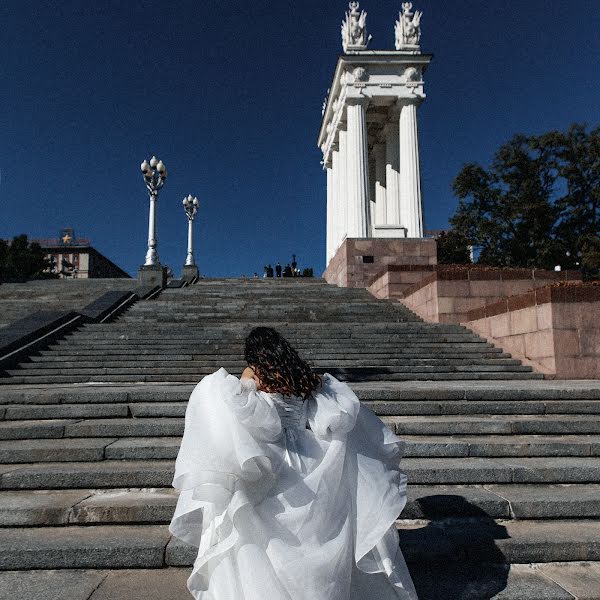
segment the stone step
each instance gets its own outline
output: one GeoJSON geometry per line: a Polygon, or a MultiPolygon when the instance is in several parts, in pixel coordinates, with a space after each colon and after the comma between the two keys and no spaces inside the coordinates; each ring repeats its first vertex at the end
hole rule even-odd
{"type": "MultiPolygon", "coordinates": [[[[378,411],[391,410],[382,408],[400,402],[410,406],[427,405],[452,406],[449,402],[456,402],[460,412],[487,412],[479,408],[491,402],[498,406],[492,412],[515,412],[512,408],[502,409],[502,404],[511,407],[524,406],[523,414],[532,412],[545,413],[544,406],[563,406],[564,410],[551,410],[547,412],[595,412],[596,401],[600,399],[600,384],[595,381],[576,380],[572,381],[540,380],[514,381],[427,381],[351,383],[351,387],[362,401],[379,403],[378,411]],[[577,409],[569,409],[572,404],[577,409]]],[[[7,385],[0,389],[0,405],[100,403],[127,403],[186,402],[197,381],[189,383],[112,384],[66,385],[47,386],[7,385]]],[[[434,408],[434,412],[441,412],[441,408],[434,408]]]]}
{"type": "MultiPolygon", "coordinates": [[[[414,400],[361,400],[379,416],[455,415],[530,415],[555,414],[568,415],[600,415],[600,403],[596,400],[516,400],[492,400],[488,401],[472,400],[422,400],[418,402],[414,400]]],[[[10,413],[6,412],[5,419],[9,419],[10,413]]]]}
{"type": "Polygon", "coordinates": [[[265,295],[261,297],[233,298],[191,299],[179,298],[175,301],[171,301],[158,299],[154,302],[139,306],[132,314],[156,313],[165,314],[171,309],[178,314],[188,314],[187,311],[194,310],[200,312],[227,312],[242,308],[250,312],[262,312],[268,314],[272,313],[277,320],[277,310],[292,315],[304,315],[312,311],[339,312],[343,309],[356,312],[365,311],[383,313],[396,312],[403,315],[410,316],[414,315],[404,305],[385,301],[372,301],[367,298],[349,298],[347,302],[340,303],[337,297],[306,297],[301,299],[279,296],[265,295]]]}
{"type": "Polygon", "coordinates": [[[140,419],[126,418],[77,419],[35,420],[6,421],[0,422],[0,440],[37,438],[88,437],[173,436],[181,436],[183,432],[184,422],[183,418],[144,418],[140,419]]]}
{"type": "Polygon", "coordinates": [[[172,517],[179,493],[172,488],[115,488],[104,490],[93,489],[71,490],[61,490],[13,491],[0,493],[0,527],[24,527],[74,524],[79,525],[114,524],[168,524],[172,517]]]}
{"type": "MultiPolygon", "coordinates": [[[[233,369],[242,370],[248,365],[241,358],[230,360],[226,360],[219,358],[190,359],[186,361],[172,361],[163,357],[163,361],[148,361],[146,357],[142,358],[129,356],[125,359],[118,360],[108,358],[92,360],[81,359],[68,361],[42,361],[22,362],[17,370],[31,371],[45,369],[72,370],[78,373],[87,370],[115,369],[117,370],[130,368],[141,369],[158,369],[160,365],[167,364],[171,367],[182,368],[204,368],[209,367],[216,370],[222,366],[228,370],[233,369]]],[[[312,357],[311,364],[313,368],[318,368],[367,367],[371,366],[428,368],[462,366],[471,366],[494,367],[494,371],[500,367],[517,367],[517,371],[530,371],[531,369],[522,365],[517,359],[497,359],[433,358],[414,359],[410,358],[374,358],[370,357],[358,358],[338,358],[333,361],[327,357],[312,357]]]]}
{"type": "Polygon", "coordinates": [[[600,434],[600,418],[586,415],[489,415],[485,416],[471,415],[409,416],[384,417],[384,421],[393,428],[399,436],[416,435],[499,435],[532,434],[544,435],[553,434],[569,435],[578,434],[600,434]]]}
{"type": "Polygon", "coordinates": [[[579,456],[600,456],[600,436],[563,435],[559,436],[516,435],[508,436],[466,436],[462,437],[448,436],[425,437],[419,436],[403,436],[406,445],[403,455],[407,457],[514,457],[556,457],[579,456]]]}
{"type": "MultiPolygon", "coordinates": [[[[600,484],[580,485],[512,484],[467,486],[409,486],[407,504],[401,515],[402,519],[429,520],[488,517],[495,519],[595,519],[600,517],[600,484]]],[[[0,494],[0,527],[23,527],[74,524],[78,525],[115,524],[168,524],[172,517],[179,493],[172,488],[112,488],[108,489],[53,490],[23,490],[5,491],[0,494]]]]}
{"type": "MultiPolygon", "coordinates": [[[[490,458],[466,457],[452,458],[404,458],[401,465],[412,485],[516,483],[549,483],[556,484],[579,483],[600,483],[600,457],[498,457],[490,458]]],[[[129,487],[165,487],[171,484],[174,466],[174,460],[153,459],[149,460],[108,460],[92,462],[55,462],[24,464],[0,464],[0,489],[63,489],[120,487],[126,481],[129,487]]]]}
{"type": "Polygon", "coordinates": [[[297,315],[305,317],[309,321],[314,321],[314,315],[320,312],[338,312],[346,306],[349,312],[369,312],[383,314],[394,314],[409,319],[420,320],[417,315],[400,302],[384,300],[377,300],[372,297],[354,297],[326,296],[305,297],[296,299],[284,296],[271,296],[266,294],[256,296],[252,298],[245,297],[227,298],[216,296],[212,298],[157,298],[151,302],[139,303],[131,307],[126,314],[135,315],[150,315],[154,313],[166,314],[171,311],[181,314],[191,314],[195,311],[218,313],[224,311],[233,312],[237,310],[243,310],[250,313],[257,313],[260,320],[260,311],[270,315],[275,322],[283,320],[277,315],[283,313],[293,317],[297,315]]]}
{"type": "MultiPolygon", "coordinates": [[[[396,364],[377,365],[373,364],[336,364],[318,363],[314,361],[313,368],[320,373],[326,372],[345,379],[351,378],[355,380],[365,377],[366,379],[384,375],[407,375],[440,374],[481,373],[532,373],[531,367],[527,365],[499,363],[494,362],[479,364],[465,361],[452,364],[417,364],[411,365],[401,361],[396,364]]],[[[178,375],[194,375],[198,378],[212,373],[219,368],[219,363],[211,364],[200,364],[193,362],[156,365],[148,365],[142,361],[136,362],[128,361],[117,366],[110,366],[100,362],[94,367],[75,366],[62,368],[58,365],[31,364],[28,368],[20,367],[6,371],[12,375],[33,378],[65,374],[79,376],[88,376],[93,379],[93,375],[161,375],[165,376],[178,375]]],[[[246,366],[244,363],[222,365],[231,373],[240,374],[246,366]]]]}
{"type": "MultiPolygon", "coordinates": [[[[126,446],[122,443],[109,452],[108,447],[120,441],[117,437],[107,438],[28,439],[18,440],[0,440],[0,463],[11,464],[46,462],[68,462],[101,461],[107,459],[115,459],[124,458],[123,450],[126,450],[130,458],[134,458],[136,451],[136,438],[127,441],[126,446]]],[[[146,457],[141,450],[137,452],[139,458],[175,458],[180,444],[180,437],[174,438],[140,438],[156,445],[152,447],[143,447],[146,457]],[[164,455],[160,455],[162,449],[164,455]]]]}
{"type": "MultiPolygon", "coordinates": [[[[68,340],[77,339],[92,341],[96,339],[126,339],[145,340],[148,336],[181,341],[194,341],[199,340],[205,343],[220,343],[224,341],[242,347],[248,328],[238,331],[231,331],[224,325],[213,330],[202,329],[189,326],[180,330],[173,326],[162,329],[158,326],[135,327],[131,325],[124,329],[113,329],[108,326],[96,330],[83,328],[65,338],[68,340]]],[[[376,339],[383,342],[388,338],[388,344],[394,341],[411,341],[404,339],[414,334],[437,338],[441,336],[468,336],[474,339],[481,339],[468,330],[441,331],[421,328],[412,328],[395,331],[390,327],[379,329],[372,327],[359,331],[351,331],[345,330],[335,331],[329,330],[324,327],[319,331],[293,334],[286,330],[282,330],[286,338],[295,345],[309,345],[324,342],[328,340],[342,340],[346,343],[365,341],[363,339],[376,339]]]]}
{"type": "MultiPolygon", "coordinates": [[[[116,437],[14,439],[0,441],[0,463],[11,464],[43,462],[57,462],[119,460],[175,459],[180,445],[180,436],[160,436],[116,437]]],[[[600,436],[547,436],[523,435],[519,436],[439,436],[433,437],[405,436],[406,445],[403,453],[405,457],[418,458],[459,457],[587,457],[600,457],[600,436]]]]}
{"type": "MultiPolygon", "coordinates": [[[[151,374],[129,375],[108,374],[104,375],[54,375],[24,376],[22,370],[10,377],[0,378],[0,385],[28,384],[35,385],[85,383],[91,382],[100,383],[196,383],[200,374],[162,375],[151,374]]],[[[496,373],[492,372],[454,373],[450,372],[410,373],[362,374],[349,372],[345,373],[334,372],[333,374],[341,380],[351,382],[429,381],[474,381],[543,379],[543,375],[535,373],[503,372],[496,373]]]]}
{"type": "MultiPolygon", "coordinates": [[[[390,323],[388,318],[380,321],[374,320],[361,323],[344,323],[340,325],[333,323],[317,323],[312,326],[308,323],[289,325],[280,321],[272,324],[284,335],[292,341],[296,342],[321,340],[324,336],[350,340],[354,340],[369,337],[392,336],[399,338],[405,337],[410,333],[420,333],[424,335],[474,335],[472,331],[460,325],[441,325],[419,322],[397,322],[390,323]]],[[[207,324],[201,323],[170,324],[156,323],[136,323],[116,321],[92,326],[84,325],[77,330],[78,335],[89,337],[95,333],[102,337],[106,337],[111,333],[117,336],[126,335],[140,336],[152,331],[159,336],[173,334],[184,339],[195,339],[218,340],[220,335],[230,339],[242,341],[255,324],[250,322],[242,323],[231,323],[227,322],[207,324]]]]}
{"type": "MultiPolygon", "coordinates": [[[[600,435],[600,418],[589,415],[564,415],[560,414],[518,415],[505,414],[480,416],[458,414],[454,415],[440,415],[384,416],[383,420],[401,437],[412,436],[475,436],[488,435],[505,436],[507,440],[513,435],[600,435]]],[[[183,417],[154,417],[155,411],[150,407],[142,407],[138,413],[141,418],[114,417],[110,418],[87,418],[35,419],[5,420],[0,422],[0,440],[38,438],[87,437],[175,436],[182,435],[184,423],[183,417]]],[[[100,405],[104,409],[113,405],[100,405]]],[[[132,407],[132,411],[137,411],[137,407],[132,407]]]]}
{"type": "Polygon", "coordinates": [[[190,568],[158,568],[156,569],[120,569],[108,570],[92,569],[32,570],[0,572],[0,600],[28,599],[33,600],[178,600],[191,597],[186,585],[186,581],[190,574],[190,568]]]}
{"type": "MultiPolygon", "coordinates": [[[[317,350],[302,351],[299,353],[310,361],[316,357],[329,359],[333,361],[343,358],[348,360],[357,356],[380,358],[388,358],[420,360],[443,359],[447,357],[463,359],[496,359],[511,358],[510,354],[503,352],[499,349],[487,349],[483,351],[474,351],[452,352],[449,347],[446,351],[428,352],[424,351],[416,352],[400,349],[395,349],[390,352],[383,352],[376,348],[371,351],[355,348],[351,349],[321,351],[317,350]]],[[[138,349],[136,354],[146,361],[183,360],[195,360],[214,359],[219,361],[232,360],[239,360],[243,352],[229,352],[225,349],[216,348],[212,350],[201,348],[193,348],[186,354],[179,348],[172,346],[160,353],[152,348],[138,349]]],[[[86,357],[109,357],[115,360],[132,356],[129,350],[117,347],[113,347],[102,350],[90,347],[86,348],[80,346],[76,348],[65,348],[58,353],[54,350],[45,350],[29,358],[32,362],[57,362],[86,360],[86,357]]]]}
{"type": "MultiPolygon", "coordinates": [[[[530,415],[600,415],[600,401],[595,400],[585,401],[572,400],[568,401],[454,401],[373,401],[365,400],[365,405],[381,416],[418,416],[429,415],[433,416],[446,415],[450,416],[465,415],[519,415],[523,417],[530,415]]],[[[43,403],[12,404],[0,405],[0,421],[55,419],[74,419],[120,417],[183,417],[187,404],[186,393],[178,397],[186,400],[175,399],[167,402],[156,401],[146,402],[142,399],[128,403],[119,403],[117,396],[114,402],[104,403],[85,403],[84,399],[77,403],[64,402],[59,404],[43,403]]]]}
{"type": "Polygon", "coordinates": [[[596,457],[505,457],[485,458],[469,457],[467,458],[407,458],[402,461],[402,469],[407,475],[411,484],[458,484],[517,483],[600,483],[600,459],[596,457]]]}
{"type": "MultiPolygon", "coordinates": [[[[159,366],[148,365],[142,361],[127,361],[114,366],[100,361],[94,366],[75,365],[63,367],[54,364],[30,363],[27,368],[22,365],[15,369],[6,370],[11,375],[31,378],[35,377],[58,376],[64,374],[79,376],[88,376],[93,379],[94,375],[161,375],[165,376],[178,375],[195,375],[199,377],[213,373],[218,367],[219,363],[209,364],[191,361],[184,363],[171,365],[164,363],[159,366]]],[[[499,364],[492,361],[481,364],[464,362],[450,363],[444,361],[439,364],[409,364],[399,360],[396,364],[356,364],[362,361],[332,364],[314,362],[313,368],[319,372],[328,372],[332,374],[354,375],[359,377],[364,376],[403,374],[413,375],[434,373],[438,375],[444,373],[532,373],[532,368],[526,365],[500,362],[499,364]]],[[[241,374],[246,365],[241,362],[223,365],[229,372],[241,374]]],[[[363,361],[369,363],[376,361],[363,361]]]]}
{"type": "MultiPolygon", "coordinates": [[[[0,404],[0,420],[10,421],[25,420],[54,419],[115,418],[133,416],[144,416],[149,415],[151,409],[137,408],[133,410],[128,404],[111,403],[107,404],[95,403],[91,404],[80,403],[76,404],[52,404],[42,405],[30,404],[4,406],[0,404]]],[[[163,410],[159,415],[155,409],[154,416],[183,416],[186,404],[182,403],[164,403],[160,405],[163,410]],[[170,412],[176,411],[176,414],[167,414],[170,412]],[[170,406],[174,406],[171,411],[170,406]]]]}
{"type": "MultiPolygon", "coordinates": [[[[459,415],[399,416],[384,416],[383,420],[400,436],[467,436],[490,435],[504,436],[519,435],[589,435],[600,434],[600,419],[589,415],[569,415],[553,414],[531,415],[459,415]]],[[[129,418],[125,417],[80,419],[78,418],[5,420],[0,422],[0,440],[36,438],[79,437],[88,437],[173,436],[182,435],[184,422],[183,417],[159,417],[150,416],[142,418],[129,418]]],[[[154,410],[148,407],[140,409],[139,415],[154,415],[154,410]]]]}
{"type": "MultiPolygon", "coordinates": [[[[376,343],[378,351],[387,351],[396,348],[443,347],[451,343],[458,346],[491,345],[481,338],[464,334],[423,334],[416,332],[410,332],[404,335],[383,334],[349,338],[330,336],[312,339],[305,339],[296,341],[292,339],[288,340],[297,350],[325,349],[340,350],[339,344],[343,344],[342,349],[349,348],[358,348],[366,342],[376,343]],[[452,335],[453,339],[448,338],[452,335]]],[[[209,338],[199,334],[187,337],[179,337],[174,334],[158,334],[154,331],[143,331],[127,334],[115,334],[95,338],[75,335],[54,344],[59,347],[72,345],[85,346],[97,344],[109,344],[113,341],[122,345],[133,344],[146,345],[150,344],[167,347],[177,344],[185,346],[192,346],[196,345],[200,348],[212,348],[225,349],[237,352],[242,349],[245,336],[236,339],[223,335],[219,338],[209,338]]]]}
{"type": "MultiPolygon", "coordinates": [[[[600,561],[600,522],[591,520],[571,521],[497,521],[487,518],[477,520],[431,521],[399,521],[400,544],[405,557],[409,563],[417,562],[424,564],[471,561],[479,563],[540,563],[560,561],[600,561]]],[[[191,566],[198,550],[171,537],[166,525],[98,525],[94,527],[73,525],[58,527],[0,528],[0,570],[99,568],[159,568],[165,566],[191,566]]]]}
{"type": "MultiPolygon", "coordinates": [[[[326,324],[310,322],[300,323],[290,323],[276,319],[272,324],[279,327],[286,335],[295,336],[299,338],[319,336],[320,332],[333,333],[348,338],[368,332],[384,333],[389,332],[401,334],[407,331],[436,331],[442,333],[470,332],[468,328],[461,324],[441,323],[431,323],[423,321],[415,321],[389,322],[388,320],[363,322],[359,321],[341,324],[332,323],[326,324]]],[[[250,319],[246,324],[238,322],[225,322],[217,324],[206,324],[200,323],[196,325],[188,324],[175,325],[157,324],[157,332],[165,333],[171,330],[181,334],[187,334],[201,331],[214,336],[219,330],[232,334],[241,334],[254,325],[250,319]]],[[[121,333],[126,333],[133,328],[134,332],[138,327],[126,321],[124,316],[108,324],[104,323],[87,323],[81,326],[80,331],[87,332],[97,331],[102,332],[109,328],[121,333]]],[[[123,314],[132,315],[133,308],[123,314]]]]}
{"type": "MultiPolygon", "coordinates": [[[[256,325],[271,326],[274,319],[278,317],[287,322],[303,323],[309,320],[303,316],[293,317],[292,315],[278,312],[271,315],[263,315],[260,310],[254,313],[234,315],[227,313],[210,314],[206,313],[198,313],[193,315],[181,316],[170,314],[161,318],[159,314],[151,317],[130,317],[124,322],[137,323],[191,323],[219,323],[224,321],[231,322],[247,323],[250,318],[256,325]]],[[[366,312],[355,314],[340,313],[327,315],[322,313],[311,320],[316,323],[350,323],[356,319],[401,322],[406,322],[405,318],[399,316],[376,314],[366,312]]]]}
{"type": "MultiPolygon", "coordinates": [[[[153,356],[157,357],[190,356],[194,358],[214,357],[224,361],[229,357],[239,360],[243,353],[242,347],[238,350],[225,347],[208,347],[189,345],[172,345],[155,347],[151,344],[136,348],[134,343],[119,343],[104,347],[78,344],[60,347],[53,346],[51,350],[40,351],[39,355],[53,357],[57,360],[72,358],[78,361],[87,356],[97,357],[102,356],[130,356],[135,351],[139,357],[153,356]]],[[[421,347],[412,349],[396,347],[387,349],[378,346],[371,351],[354,347],[338,347],[298,349],[299,354],[310,361],[316,357],[329,359],[335,361],[341,358],[379,357],[423,359],[466,358],[510,358],[509,354],[503,353],[501,349],[496,349],[483,345],[460,347],[448,345],[442,347],[421,347]]]]}
{"type": "MultiPolygon", "coordinates": [[[[160,312],[155,309],[147,313],[135,313],[132,308],[110,324],[102,323],[86,323],[81,326],[82,331],[105,331],[108,325],[114,326],[115,331],[125,332],[129,327],[134,330],[146,328],[157,316],[161,317],[156,324],[159,331],[164,332],[170,328],[179,333],[190,333],[201,331],[214,334],[218,329],[231,333],[240,334],[257,325],[276,327],[287,335],[298,337],[318,335],[319,325],[325,333],[333,333],[347,337],[363,334],[368,331],[383,333],[387,331],[398,334],[413,330],[422,331],[436,331],[442,333],[470,332],[466,326],[454,323],[432,323],[417,319],[413,320],[404,319],[402,314],[395,309],[391,311],[368,311],[359,311],[369,318],[362,320],[357,318],[350,322],[334,321],[321,322],[309,319],[302,321],[292,321],[277,317],[269,321],[263,318],[256,320],[250,316],[244,321],[230,320],[224,315],[221,322],[208,321],[204,318],[198,318],[198,307],[191,306],[179,313],[177,305],[173,305],[160,312]],[[182,322],[170,324],[162,320],[173,316],[194,317],[196,322],[182,322]]],[[[232,308],[229,312],[244,312],[244,307],[232,308]]],[[[345,313],[350,314],[352,310],[346,310],[345,313]]]]}
{"type": "MultiPolygon", "coordinates": [[[[597,562],[579,562],[566,563],[498,564],[431,565],[410,564],[410,571],[420,600],[494,600],[599,600],[595,591],[600,584],[600,566],[597,562]]],[[[168,567],[155,569],[124,569],[106,570],[96,569],[7,571],[0,573],[0,600],[12,600],[19,598],[54,600],[147,600],[180,600],[190,595],[185,584],[191,569],[168,567]]]]}

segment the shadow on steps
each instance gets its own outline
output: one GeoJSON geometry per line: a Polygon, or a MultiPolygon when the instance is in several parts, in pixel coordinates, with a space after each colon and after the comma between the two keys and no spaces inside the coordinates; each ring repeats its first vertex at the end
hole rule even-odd
{"type": "Polygon", "coordinates": [[[407,559],[420,600],[490,600],[506,588],[510,569],[503,552],[497,547],[496,540],[509,538],[506,528],[487,515],[482,509],[457,495],[434,495],[417,499],[424,517],[431,521],[424,527],[399,530],[401,548],[407,559]]]}

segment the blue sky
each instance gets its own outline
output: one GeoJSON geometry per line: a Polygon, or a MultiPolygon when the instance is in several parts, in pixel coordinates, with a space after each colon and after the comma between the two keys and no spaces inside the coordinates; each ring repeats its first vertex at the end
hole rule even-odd
{"type": "MultiPolygon", "coordinates": [[[[154,154],[165,161],[170,176],[160,195],[158,231],[160,260],[179,272],[186,256],[186,223],[180,200],[191,192],[202,202],[196,226],[196,256],[201,272],[209,276],[250,275],[268,262],[285,264],[295,252],[301,265],[323,271],[325,244],[325,180],[316,143],[321,105],[341,49],[339,30],[347,2],[232,1],[71,1],[4,0],[0,6],[1,39],[0,98],[0,238],[25,233],[33,237],[55,237],[62,227],[69,226],[134,276],[146,253],[147,201],[138,163],[154,154]]],[[[532,133],[565,128],[576,121],[597,125],[600,119],[600,4],[599,0],[456,1],[414,0],[414,9],[424,10],[422,49],[435,55],[425,78],[427,98],[419,112],[426,228],[444,227],[456,204],[450,185],[462,164],[469,161],[488,162],[497,146],[517,132],[532,133]]],[[[367,11],[373,49],[393,49],[393,26],[402,2],[381,0],[360,3],[367,11]]]]}

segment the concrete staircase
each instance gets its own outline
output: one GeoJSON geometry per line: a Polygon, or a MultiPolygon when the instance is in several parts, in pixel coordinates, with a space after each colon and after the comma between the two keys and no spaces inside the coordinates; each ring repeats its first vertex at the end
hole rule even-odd
{"type": "Polygon", "coordinates": [[[0,570],[0,598],[35,597],[30,590],[43,589],[43,598],[137,598],[165,600],[186,598],[185,581],[196,550],[170,538],[167,528],[177,497],[170,487],[188,395],[197,379],[222,365],[239,375],[244,334],[256,323],[275,324],[313,364],[351,382],[359,397],[392,425],[407,442],[403,467],[409,478],[409,502],[398,523],[401,544],[423,600],[600,598],[600,427],[600,385],[593,382],[547,382],[462,327],[425,324],[402,306],[373,299],[363,290],[337,289],[317,280],[207,280],[189,288],[165,291],[157,300],[138,303],[113,324],[87,326],[11,372],[0,387],[0,570]]]}
{"type": "Polygon", "coordinates": [[[541,377],[523,365],[462,326],[425,323],[401,304],[375,299],[364,289],[343,289],[330,286],[320,281],[274,280],[233,280],[207,281],[191,287],[164,291],[157,300],[137,304],[115,323],[88,325],[9,373],[9,384],[164,382],[192,382],[222,365],[238,375],[243,369],[243,339],[252,326],[260,323],[277,327],[319,371],[328,371],[342,379],[353,381],[390,381],[413,380],[528,379],[541,377]]]}
{"type": "Polygon", "coordinates": [[[138,285],[133,279],[123,278],[117,279],[72,279],[36,280],[19,283],[1,283],[0,288],[0,329],[19,319],[23,318],[37,311],[66,311],[80,309],[106,292],[111,291],[130,291],[138,285]]]}

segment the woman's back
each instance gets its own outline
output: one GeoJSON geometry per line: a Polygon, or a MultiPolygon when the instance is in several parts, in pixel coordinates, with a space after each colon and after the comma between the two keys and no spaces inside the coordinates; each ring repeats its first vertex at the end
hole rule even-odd
{"type": "Polygon", "coordinates": [[[362,406],[349,386],[328,374],[318,377],[276,333],[259,331],[246,354],[253,378],[236,379],[223,368],[203,379],[194,389],[186,409],[185,428],[172,485],[181,491],[169,531],[199,549],[187,587],[196,599],[205,600],[417,600],[414,588],[399,547],[395,521],[406,503],[406,477],[399,471],[400,441],[368,408],[362,406]]]}

